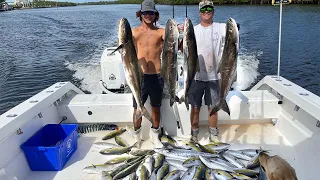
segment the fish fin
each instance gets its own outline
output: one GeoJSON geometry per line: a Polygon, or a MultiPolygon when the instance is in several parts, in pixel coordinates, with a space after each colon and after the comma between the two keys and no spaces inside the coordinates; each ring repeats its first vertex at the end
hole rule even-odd
{"type": "Polygon", "coordinates": [[[261,153],[268,153],[272,150],[266,150],[262,149],[261,145],[260,148],[258,151],[259,155],[261,153]]]}
{"type": "Polygon", "coordinates": [[[117,51],[123,48],[125,44],[129,43],[128,42],[121,44],[112,52],[106,55],[111,55],[115,53],[117,51]]]}
{"type": "Polygon", "coordinates": [[[220,110],[220,106],[218,105],[219,106],[215,106],[211,111],[210,116],[212,116],[212,115],[220,110]]]}
{"type": "Polygon", "coordinates": [[[180,96],[182,97],[179,98],[179,104],[183,102],[185,102],[185,95],[184,94],[180,96]]]}
{"type": "Polygon", "coordinates": [[[140,109],[138,108],[135,115],[135,121],[136,121],[140,118],[142,117],[142,113],[140,109]]]}
{"type": "MultiPolygon", "coordinates": [[[[163,90],[164,89],[162,94],[163,96],[163,98],[165,98],[169,96],[170,96],[169,90],[168,86],[169,87],[168,83],[166,81],[164,77],[164,86],[163,90]]],[[[161,76],[163,77],[165,76],[161,76]]]]}
{"type": "Polygon", "coordinates": [[[199,72],[200,72],[200,69],[199,60],[197,59],[196,67],[196,71],[199,72]]]}
{"type": "Polygon", "coordinates": [[[135,142],[131,147],[131,148],[135,147],[140,148],[138,147],[139,143],[140,142],[135,142]]]}
{"type": "Polygon", "coordinates": [[[230,110],[227,104],[226,100],[224,100],[221,106],[221,109],[224,111],[230,116],[230,110]]]}
{"type": "Polygon", "coordinates": [[[172,108],[173,103],[174,105],[175,100],[171,98],[170,99],[170,105],[172,108]]]}
{"type": "Polygon", "coordinates": [[[98,152],[103,155],[107,155],[107,152],[106,154],[104,150],[106,149],[103,149],[98,152]]]}
{"type": "Polygon", "coordinates": [[[145,107],[143,107],[141,108],[142,114],[145,118],[147,118],[152,124],[153,122],[152,118],[150,114],[145,107]]]}
{"type": "Polygon", "coordinates": [[[180,102],[180,100],[178,96],[175,96],[175,102],[180,102]]]}
{"type": "Polygon", "coordinates": [[[138,65],[138,69],[140,80],[140,82],[143,82],[144,76],[144,75],[141,64],[138,60],[139,67],[138,65]]]}
{"type": "Polygon", "coordinates": [[[173,100],[173,98],[170,98],[170,105],[172,108],[172,106],[175,102],[179,102],[180,101],[178,96],[175,96],[173,100]]]}
{"type": "Polygon", "coordinates": [[[184,71],[183,67],[181,65],[181,71],[180,76],[182,76],[184,71]]]}
{"type": "Polygon", "coordinates": [[[186,106],[187,110],[189,110],[189,101],[187,96],[183,95],[180,97],[180,99],[179,103],[180,103],[184,102],[186,106]]]}
{"type": "Polygon", "coordinates": [[[220,73],[221,75],[221,64],[220,62],[218,68],[217,73],[220,73]]]}
{"type": "Polygon", "coordinates": [[[237,73],[235,73],[232,84],[236,82],[237,80],[237,73]]]}
{"type": "Polygon", "coordinates": [[[185,104],[188,111],[189,111],[189,100],[187,95],[185,98],[185,104]]]}

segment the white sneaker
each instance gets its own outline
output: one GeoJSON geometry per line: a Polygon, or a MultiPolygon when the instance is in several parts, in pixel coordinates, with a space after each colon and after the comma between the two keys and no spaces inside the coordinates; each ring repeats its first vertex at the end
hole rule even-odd
{"type": "Polygon", "coordinates": [[[221,142],[218,137],[219,136],[210,135],[209,140],[210,138],[210,142],[217,143],[221,142]]]}
{"type": "Polygon", "coordinates": [[[210,142],[212,142],[216,143],[221,142],[218,137],[219,131],[219,129],[217,127],[213,128],[209,127],[209,138],[210,142]]]}
{"type": "Polygon", "coordinates": [[[150,132],[149,136],[150,134],[150,139],[153,144],[154,144],[154,148],[163,148],[163,145],[159,139],[160,129],[160,128],[157,129],[151,128],[150,132]]]}
{"type": "Polygon", "coordinates": [[[219,129],[217,127],[213,128],[209,127],[209,130],[205,135],[202,140],[202,144],[206,144],[215,143],[221,142],[218,137],[219,131],[219,129]]]}
{"type": "Polygon", "coordinates": [[[194,130],[191,129],[191,136],[190,140],[196,143],[198,143],[198,140],[199,128],[198,128],[194,130]]]}
{"type": "MultiPolygon", "coordinates": [[[[125,128],[127,133],[132,136],[134,136],[134,127],[125,126],[127,127],[125,128]]],[[[140,129],[141,129],[141,128],[140,127],[140,129]]]]}
{"type": "Polygon", "coordinates": [[[132,132],[132,134],[135,140],[136,143],[137,141],[136,147],[139,148],[140,148],[141,144],[141,127],[135,131],[132,132]]]}

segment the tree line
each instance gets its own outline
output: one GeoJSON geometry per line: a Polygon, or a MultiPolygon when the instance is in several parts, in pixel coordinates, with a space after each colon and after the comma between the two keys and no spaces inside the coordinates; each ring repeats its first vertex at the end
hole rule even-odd
{"type": "MultiPolygon", "coordinates": [[[[80,5],[95,5],[112,4],[141,4],[142,0],[117,0],[115,1],[104,1],[94,2],[78,3],[80,5]]],[[[155,0],[155,3],[158,4],[167,4],[169,5],[173,3],[173,1],[171,0],[155,0]]],[[[177,5],[185,5],[185,0],[174,0],[174,4],[177,5]]],[[[187,0],[187,3],[191,5],[194,4],[198,4],[199,2],[199,0],[187,0]]],[[[213,0],[214,3],[222,3],[226,0],[213,0]]]]}
{"type": "Polygon", "coordinates": [[[73,6],[77,6],[77,3],[69,2],[63,2],[49,1],[37,0],[33,0],[32,4],[34,8],[35,7],[39,8],[42,7],[56,7],[56,6],[60,7],[73,6]]]}

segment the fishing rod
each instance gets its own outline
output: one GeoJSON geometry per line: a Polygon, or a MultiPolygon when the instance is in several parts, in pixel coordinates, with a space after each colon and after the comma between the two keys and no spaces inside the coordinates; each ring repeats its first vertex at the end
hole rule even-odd
{"type": "Polygon", "coordinates": [[[278,64],[277,77],[277,81],[280,81],[280,65],[281,49],[281,38],[282,22],[282,0],[280,0],[280,14],[279,21],[280,19],[279,26],[279,38],[278,53],[278,64]]]}
{"type": "Polygon", "coordinates": [[[187,8],[188,2],[189,1],[185,0],[186,10],[186,19],[187,17],[187,8]]]}
{"type": "Polygon", "coordinates": [[[174,20],[174,0],[172,0],[173,5],[172,3],[173,11],[173,16],[172,14],[174,20]]]}

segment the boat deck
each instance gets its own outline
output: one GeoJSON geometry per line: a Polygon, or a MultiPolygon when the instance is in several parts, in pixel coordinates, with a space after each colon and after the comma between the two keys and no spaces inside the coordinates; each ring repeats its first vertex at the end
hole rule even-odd
{"type": "MultiPolygon", "coordinates": [[[[266,150],[271,150],[270,153],[279,155],[285,159],[291,164],[297,157],[290,152],[290,149],[293,149],[291,145],[281,133],[270,123],[263,124],[241,125],[219,125],[220,129],[220,138],[222,142],[230,143],[231,145],[230,149],[259,148],[261,147],[266,150]]],[[[99,142],[108,131],[99,131],[81,135],[78,140],[78,148],[77,150],[66,164],[63,170],[58,172],[50,171],[32,171],[26,179],[27,180],[80,180],[84,179],[89,180],[100,179],[102,176],[95,174],[88,174],[83,171],[84,167],[94,164],[102,164],[116,156],[104,155],[100,155],[99,150],[92,144],[95,142],[99,142]]],[[[134,143],[133,139],[129,133],[126,132],[121,135],[130,145],[134,143]]],[[[141,148],[144,149],[151,149],[151,142],[148,140],[143,142],[141,148]]],[[[199,138],[203,138],[207,130],[207,126],[201,126],[200,131],[199,138]]],[[[112,139],[107,141],[115,143],[114,139],[112,139]]]]}

